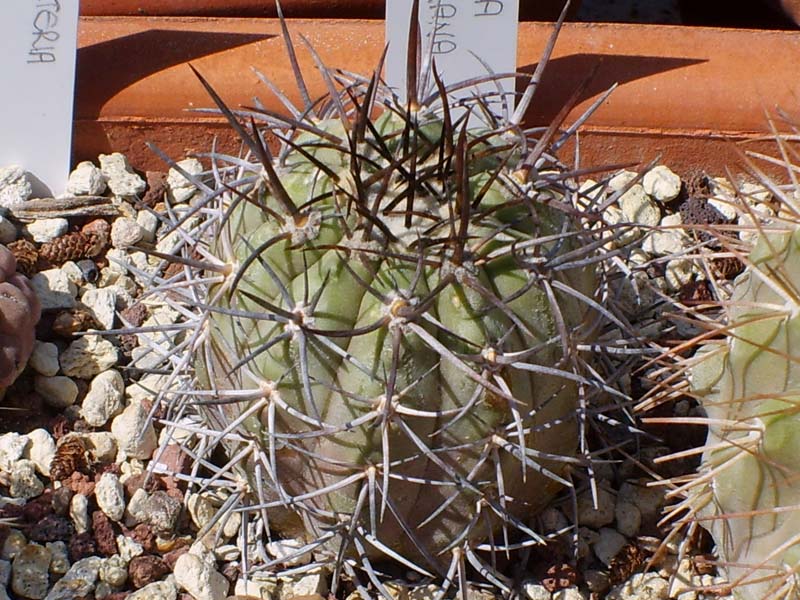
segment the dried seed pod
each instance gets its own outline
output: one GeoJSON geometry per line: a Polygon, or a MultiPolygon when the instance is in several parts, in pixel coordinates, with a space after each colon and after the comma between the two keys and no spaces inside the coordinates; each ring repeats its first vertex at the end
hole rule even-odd
{"type": "Polygon", "coordinates": [[[79,232],[68,233],[42,245],[39,250],[39,255],[53,265],[60,265],[67,261],[76,261],[97,256],[106,248],[109,242],[110,228],[107,222],[101,219],[97,219],[85,225],[79,232]]]}
{"type": "Polygon", "coordinates": [[[59,440],[55,454],[50,465],[50,476],[53,481],[61,481],[68,478],[76,471],[80,471],[84,469],[88,466],[87,449],[83,441],[80,436],[73,434],[67,434],[59,440]]]}
{"type": "Polygon", "coordinates": [[[17,263],[17,270],[27,276],[30,277],[38,271],[37,264],[39,257],[39,253],[35,244],[25,239],[20,239],[10,243],[7,247],[15,256],[17,263]]]}

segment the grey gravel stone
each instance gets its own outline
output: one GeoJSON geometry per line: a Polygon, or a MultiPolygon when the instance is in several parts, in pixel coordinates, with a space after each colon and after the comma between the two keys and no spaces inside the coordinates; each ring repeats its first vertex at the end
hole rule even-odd
{"type": "Polygon", "coordinates": [[[34,376],[34,388],[44,399],[47,404],[56,408],[65,408],[75,403],[79,392],[78,386],[71,378],[64,375],[58,375],[49,377],[41,375],[34,376]]]}
{"type": "Polygon", "coordinates": [[[48,342],[44,342],[37,340],[34,345],[33,351],[29,360],[29,365],[38,373],[45,376],[53,376],[57,374],[60,368],[58,360],[58,349],[55,344],[48,342]]]}
{"type": "Polygon", "coordinates": [[[47,548],[35,543],[28,543],[14,558],[12,564],[11,589],[15,594],[34,600],[40,600],[46,597],[49,584],[49,567],[51,559],[51,553],[47,548]]]}
{"type": "Polygon", "coordinates": [[[31,283],[41,303],[42,310],[67,309],[72,308],[76,305],[77,287],[61,269],[55,268],[38,272],[31,277],[31,283]]]}
{"type": "Polygon", "coordinates": [[[598,486],[597,491],[597,508],[593,504],[593,499],[591,490],[584,491],[578,498],[577,511],[578,509],[578,523],[586,527],[599,528],[609,524],[614,521],[614,514],[616,497],[602,486],[598,486]]]}
{"type": "Polygon", "coordinates": [[[626,538],[616,530],[608,527],[604,527],[599,530],[599,536],[593,545],[594,552],[598,559],[604,564],[608,566],[613,558],[617,555],[627,542],[626,538]]]}
{"type": "Polygon", "coordinates": [[[30,460],[23,459],[18,461],[11,467],[8,479],[9,481],[9,493],[11,497],[30,499],[38,496],[44,491],[44,485],[36,474],[36,464],[30,460]]]}
{"type": "Polygon", "coordinates": [[[76,598],[86,596],[93,591],[98,578],[99,569],[103,559],[95,556],[91,556],[80,560],[74,563],[69,570],[53,587],[47,595],[45,600],[73,600],[76,598]]]}
{"type": "Polygon", "coordinates": [[[51,552],[51,560],[49,569],[50,573],[57,576],[61,576],[68,572],[70,568],[70,564],[67,544],[63,541],[57,541],[53,542],[46,542],[45,547],[51,552]]]}
{"type": "Polygon", "coordinates": [[[16,240],[18,233],[15,224],[0,213],[0,244],[8,244],[16,240]]]}

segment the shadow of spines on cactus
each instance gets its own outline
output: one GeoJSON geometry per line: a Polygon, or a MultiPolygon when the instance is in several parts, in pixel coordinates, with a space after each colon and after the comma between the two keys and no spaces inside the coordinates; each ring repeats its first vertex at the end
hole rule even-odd
{"type": "Polygon", "coordinates": [[[720,589],[742,600],[800,598],[798,575],[800,563],[800,514],[797,499],[800,488],[797,437],[800,391],[798,308],[800,301],[800,192],[796,176],[797,136],[776,133],[777,158],[745,151],[741,155],[749,175],[774,198],[770,205],[752,198],[736,184],[734,205],[741,216],[739,225],[720,225],[703,229],[713,247],[699,260],[704,262],[715,297],[705,304],[706,311],[697,322],[699,333],[695,338],[677,345],[669,358],[673,362],[655,395],[643,403],[649,405],[682,395],[696,399],[703,411],[688,418],[657,419],[678,426],[697,425],[708,428],[706,444],[691,451],[702,458],[697,473],[664,482],[673,501],[664,523],[673,522],[673,538],[686,528],[705,527],[715,540],[718,566],[729,582],[720,589]],[[717,281],[710,264],[721,256],[734,257],[746,266],[733,282],[717,281]],[[786,170],[782,185],[762,172],[761,161],[783,165],[786,170]]]}
{"type": "MultiPolygon", "coordinates": [[[[311,564],[293,568],[267,555],[261,540],[243,539],[244,569],[279,569],[283,574],[331,565],[334,591],[342,574],[388,597],[380,565],[388,560],[443,584],[441,595],[455,585],[466,593],[467,570],[507,592],[514,584],[497,566],[498,558],[552,538],[531,528],[531,518],[562,490],[575,491],[575,480],[592,483],[592,463],[603,449],[590,449],[586,434],[598,414],[628,399],[607,382],[592,356],[625,341],[599,338],[612,325],[634,335],[624,318],[602,304],[609,278],[600,207],[580,202],[572,174],[553,154],[574,130],[558,133],[566,110],[552,126],[526,133],[520,122],[540,74],[538,70],[514,114],[502,109],[507,98],[494,74],[446,88],[432,67],[429,77],[411,76],[405,104],[380,80],[380,66],[370,78],[327,68],[308,45],[329,92],[312,102],[300,71],[295,70],[304,106],[287,105],[288,118],[262,108],[230,109],[206,80],[199,77],[248,150],[242,158],[211,152],[213,185],[195,179],[203,195],[190,207],[167,207],[176,242],[169,252],[154,255],[184,267],[148,291],[179,310],[188,327],[162,353],[165,382],[158,393],[177,438],[195,435],[193,472],[182,477],[198,489],[233,489],[221,519],[235,512],[243,516],[242,535],[293,536],[308,541],[296,554],[314,555],[311,564]],[[456,102],[453,90],[489,82],[493,87],[456,102]],[[211,461],[210,453],[221,444],[228,462],[211,461]],[[281,142],[276,156],[266,142],[267,132],[281,142]]],[[[296,54],[287,30],[283,31],[291,59],[296,54]]]]}

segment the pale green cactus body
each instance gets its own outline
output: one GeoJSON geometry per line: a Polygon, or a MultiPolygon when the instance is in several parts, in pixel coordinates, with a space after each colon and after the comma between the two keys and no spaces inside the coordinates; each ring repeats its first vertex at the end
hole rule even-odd
{"type": "Polygon", "coordinates": [[[701,401],[708,418],[709,434],[698,479],[692,491],[692,508],[700,507],[701,523],[710,530],[716,542],[720,560],[737,599],[800,598],[797,573],[800,568],[800,295],[800,228],[790,232],[763,234],[750,254],[749,267],[736,282],[726,318],[726,337],[722,343],[703,347],[691,372],[691,388],[701,401]]]}
{"type": "Polygon", "coordinates": [[[612,314],[598,304],[607,283],[597,214],[576,209],[576,185],[554,154],[554,138],[538,139],[520,127],[525,105],[512,116],[496,117],[483,97],[461,102],[461,117],[442,84],[418,90],[410,108],[378,80],[337,73],[320,67],[330,83],[327,97],[281,118],[255,110],[234,115],[201,76],[201,81],[251,151],[244,159],[214,154],[216,185],[196,207],[204,217],[178,259],[186,266],[185,304],[197,320],[190,361],[183,362],[186,385],[176,396],[195,398],[205,426],[198,466],[216,472],[211,482],[234,481],[236,509],[273,535],[299,537],[307,544],[297,552],[334,566],[333,588],[343,573],[357,583],[365,573],[372,591],[385,595],[382,561],[399,563],[443,583],[442,593],[457,583],[465,594],[468,569],[509,592],[512,581],[496,566],[500,555],[546,541],[533,527],[533,518],[560,490],[574,490],[573,473],[592,464],[585,437],[597,399],[609,391],[587,351],[612,314]],[[265,131],[278,135],[282,148],[274,157],[264,146],[265,131]],[[230,461],[220,468],[208,457],[220,445],[230,461]]]}

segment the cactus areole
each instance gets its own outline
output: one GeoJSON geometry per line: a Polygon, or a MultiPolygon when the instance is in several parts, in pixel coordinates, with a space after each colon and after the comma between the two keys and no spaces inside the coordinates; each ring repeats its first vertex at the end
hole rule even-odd
{"type": "MultiPolygon", "coordinates": [[[[216,183],[197,205],[181,260],[194,279],[191,294],[199,324],[193,362],[196,392],[206,423],[221,434],[230,462],[245,470],[242,511],[279,534],[303,538],[308,545],[298,551],[335,565],[334,587],[340,573],[366,572],[374,587],[384,595],[377,565],[388,560],[449,584],[466,576],[467,565],[501,588],[510,582],[495,567],[494,554],[546,541],[532,526],[532,517],[562,489],[573,486],[571,474],[589,459],[583,436],[590,401],[606,387],[587,363],[586,348],[605,317],[596,300],[603,283],[596,254],[602,243],[586,225],[587,211],[576,209],[574,181],[552,154],[570,136],[557,126],[527,132],[519,125],[541,72],[537,71],[512,115],[495,75],[481,77],[492,90],[455,103],[433,68],[412,70],[405,104],[374,75],[366,78],[326,67],[310,46],[329,93],[311,101],[301,74],[296,70],[303,106],[287,104],[288,118],[259,108],[230,110],[207,81],[199,77],[250,151],[244,159],[214,154],[216,183]],[[279,138],[279,151],[269,150],[267,135],[279,138]]],[[[285,30],[290,59],[296,52],[285,30]]]]}

